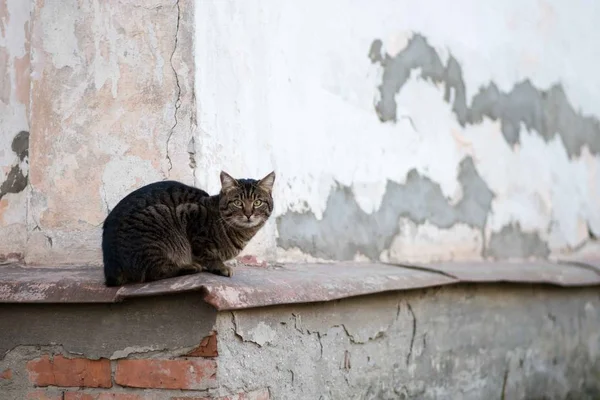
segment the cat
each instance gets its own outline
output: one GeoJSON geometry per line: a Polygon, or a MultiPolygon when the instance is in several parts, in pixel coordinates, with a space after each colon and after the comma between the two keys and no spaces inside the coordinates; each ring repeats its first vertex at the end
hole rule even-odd
{"type": "Polygon", "coordinates": [[[233,269],[223,263],[238,255],[270,217],[273,209],[272,191],[275,178],[274,170],[262,179],[235,179],[222,170],[220,174],[221,188],[219,194],[211,196],[203,190],[174,181],[162,181],[149,184],[134,191],[122,199],[107,216],[103,224],[102,247],[106,286],[119,286],[129,283],[141,283],[204,271],[228,277],[233,277],[233,269]]]}

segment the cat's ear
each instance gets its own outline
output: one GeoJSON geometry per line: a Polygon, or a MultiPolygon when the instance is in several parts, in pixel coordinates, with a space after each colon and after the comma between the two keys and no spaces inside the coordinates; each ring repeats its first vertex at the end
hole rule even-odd
{"type": "Polygon", "coordinates": [[[236,180],[224,171],[221,171],[220,176],[221,183],[221,187],[223,192],[226,192],[238,186],[238,184],[236,180]]]}
{"type": "Polygon", "coordinates": [[[258,182],[258,186],[262,188],[264,190],[270,192],[272,191],[273,186],[275,179],[275,172],[273,171],[270,173],[258,182]]]}

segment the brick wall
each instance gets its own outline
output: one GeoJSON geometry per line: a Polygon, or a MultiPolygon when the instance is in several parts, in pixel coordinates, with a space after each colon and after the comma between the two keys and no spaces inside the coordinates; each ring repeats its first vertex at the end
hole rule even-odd
{"type": "Polygon", "coordinates": [[[156,400],[160,399],[181,400],[217,399],[222,400],[266,400],[271,397],[267,388],[222,396],[213,394],[218,386],[217,375],[218,354],[216,333],[212,332],[210,336],[205,337],[196,348],[179,357],[170,355],[149,353],[148,357],[139,359],[140,353],[134,357],[112,360],[106,358],[90,359],[80,356],[63,355],[58,352],[38,352],[34,358],[22,361],[21,368],[0,370],[0,380],[7,384],[21,373],[28,386],[26,399],[31,400],[156,400]]]}

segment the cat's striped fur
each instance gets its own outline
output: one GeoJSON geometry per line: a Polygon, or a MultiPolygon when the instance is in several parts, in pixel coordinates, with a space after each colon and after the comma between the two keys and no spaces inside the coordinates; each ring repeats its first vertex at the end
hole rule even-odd
{"type": "Polygon", "coordinates": [[[174,181],[163,181],[150,184],[135,190],[120,201],[108,215],[103,226],[102,246],[106,286],[117,286],[127,283],[140,283],[203,271],[231,277],[233,273],[232,269],[223,263],[239,254],[249,241],[265,223],[271,214],[273,208],[272,189],[275,177],[274,171],[261,180],[247,179],[236,180],[226,173],[221,171],[221,190],[219,194],[212,196],[202,190],[174,181]]]}

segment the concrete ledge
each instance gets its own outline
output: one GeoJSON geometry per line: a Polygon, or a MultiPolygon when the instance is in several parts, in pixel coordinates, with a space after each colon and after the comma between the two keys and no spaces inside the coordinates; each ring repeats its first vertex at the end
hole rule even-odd
{"type": "Polygon", "coordinates": [[[108,288],[104,286],[101,267],[77,267],[47,268],[10,265],[0,268],[0,303],[114,303],[129,298],[196,291],[201,292],[205,301],[219,310],[232,310],[274,305],[327,301],[369,294],[471,282],[485,283],[500,282],[549,284],[559,286],[589,286],[600,285],[600,262],[588,259],[553,263],[545,261],[519,262],[466,262],[436,263],[424,265],[397,265],[373,263],[291,264],[261,267],[239,266],[232,279],[206,273],[184,276],[151,283],[130,285],[119,288],[108,288]]]}

